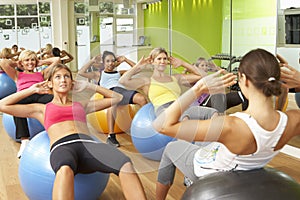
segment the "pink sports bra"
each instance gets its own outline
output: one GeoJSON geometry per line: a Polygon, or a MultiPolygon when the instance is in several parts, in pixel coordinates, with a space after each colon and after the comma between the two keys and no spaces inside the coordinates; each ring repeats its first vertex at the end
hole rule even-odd
{"type": "Polygon", "coordinates": [[[62,106],[56,105],[50,102],[51,103],[46,104],[46,107],[44,121],[44,126],[47,131],[51,125],[65,121],[75,121],[86,122],[86,114],[84,109],[82,105],[78,102],[73,102],[73,104],[69,106],[62,106]]]}
{"type": "Polygon", "coordinates": [[[20,72],[18,76],[18,79],[16,84],[17,88],[17,91],[20,91],[24,89],[28,88],[32,85],[39,82],[43,82],[44,80],[44,78],[42,74],[43,73],[37,72],[29,74],[22,72],[20,72]]]}

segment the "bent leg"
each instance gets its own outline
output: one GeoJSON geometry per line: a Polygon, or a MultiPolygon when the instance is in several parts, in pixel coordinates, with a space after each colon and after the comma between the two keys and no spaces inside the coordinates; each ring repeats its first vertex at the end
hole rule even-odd
{"type": "Polygon", "coordinates": [[[109,134],[114,133],[114,129],[116,116],[117,110],[117,106],[114,106],[107,109],[107,118],[108,128],[109,134]]]}
{"type": "Polygon", "coordinates": [[[139,93],[136,93],[133,97],[132,101],[134,101],[132,102],[141,106],[145,105],[147,102],[146,98],[144,97],[145,96],[139,93]]]}
{"type": "Polygon", "coordinates": [[[74,198],[74,174],[72,169],[68,166],[63,166],[57,171],[56,175],[53,188],[52,198],[56,200],[73,200],[74,198]]]}
{"type": "Polygon", "coordinates": [[[170,142],[166,147],[160,162],[156,187],[156,199],[165,199],[167,195],[168,191],[174,180],[176,168],[177,168],[187,177],[194,182],[198,179],[194,173],[194,167],[193,163],[194,155],[199,148],[199,146],[193,144],[182,140],[177,140],[179,141],[170,142]]]}
{"type": "Polygon", "coordinates": [[[128,162],[124,164],[120,170],[119,176],[123,192],[126,199],[138,200],[142,200],[146,199],[146,195],[145,194],[144,189],[140,180],[134,169],[132,164],[129,162],[128,162]]]}

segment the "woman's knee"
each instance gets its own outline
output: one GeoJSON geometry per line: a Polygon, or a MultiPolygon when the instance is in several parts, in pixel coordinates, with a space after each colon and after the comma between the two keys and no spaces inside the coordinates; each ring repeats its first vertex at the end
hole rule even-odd
{"type": "Polygon", "coordinates": [[[132,163],[128,161],[129,162],[124,163],[122,167],[120,169],[120,173],[136,173],[132,163]]]}
{"type": "Polygon", "coordinates": [[[62,176],[67,177],[72,176],[70,177],[74,176],[74,172],[72,168],[70,166],[64,165],[65,166],[61,166],[59,170],[56,172],[56,176],[62,176]]]}
{"type": "Polygon", "coordinates": [[[146,104],[147,102],[147,101],[144,95],[140,94],[141,93],[137,93],[134,95],[133,102],[142,106],[146,104]]]}

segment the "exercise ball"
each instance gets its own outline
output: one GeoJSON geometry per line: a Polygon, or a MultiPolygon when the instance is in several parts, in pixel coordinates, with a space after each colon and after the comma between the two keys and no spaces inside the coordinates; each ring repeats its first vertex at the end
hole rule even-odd
{"type": "MultiPolygon", "coordinates": [[[[8,114],[3,113],[2,119],[2,123],[4,127],[4,128],[10,137],[14,140],[18,142],[20,141],[20,139],[16,139],[16,129],[14,121],[13,116],[8,114]]],[[[28,126],[30,136],[30,140],[31,139],[37,134],[44,130],[45,130],[43,125],[37,120],[33,118],[27,118],[28,126]]]]}
{"type": "Polygon", "coordinates": [[[131,129],[130,129],[132,141],[136,149],[145,157],[152,160],[160,161],[163,152],[167,144],[176,139],[171,137],[161,134],[154,129],[152,125],[153,120],[156,118],[154,110],[152,103],[148,103],[141,108],[139,110],[134,117],[132,122],[131,129]]]}
{"type": "Polygon", "coordinates": [[[16,92],[17,88],[16,90],[16,85],[14,81],[5,73],[2,71],[0,71],[0,99],[1,99],[11,94],[16,92]]]}
{"type": "MultiPolygon", "coordinates": [[[[115,121],[114,132],[117,133],[121,133],[125,132],[130,129],[131,123],[133,118],[139,107],[138,105],[133,104],[130,104],[126,105],[118,106],[115,121]]],[[[107,133],[109,132],[108,128],[107,117],[107,109],[104,109],[99,111],[88,114],[87,117],[88,122],[92,125],[93,128],[99,132],[103,133],[107,133]]],[[[100,94],[96,93],[92,98],[93,99],[101,99],[104,97],[100,94]]]]}
{"type": "Polygon", "coordinates": [[[182,200],[211,200],[215,199],[222,200],[250,200],[254,199],[259,200],[268,200],[266,199],[279,200],[285,199],[294,200],[300,200],[300,185],[293,179],[283,172],[270,168],[261,169],[246,171],[238,171],[218,172],[201,177],[201,178],[189,187],[186,190],[182,197],[182,200]]]}
{"type": "Polygon", "coordinates": [[[296,92],[298,93],[295,93],[295,100],[298,107],[299,109],[300,107],[300,92],[296,92]]]}
{"type": "MultiPolygon", "coordinates": [[[[52,200],[52,190],[55,178],[55,174],[52,169],[50,163],[50,146],[49,138],[45,130],[37,135],[30,141],[28,145],[25,149],[20,160],[19,167],[19,177],[21,186],[23,190],[27,196],[30,200],[52,200]]],[[[109,178],[109,174],[97,172],[96,173],[86,174],[76,174],[74,182],[75,199],[78,200],[84,199],[89,200],[97,200],[104,190],[107,184],[109,178]]]]}

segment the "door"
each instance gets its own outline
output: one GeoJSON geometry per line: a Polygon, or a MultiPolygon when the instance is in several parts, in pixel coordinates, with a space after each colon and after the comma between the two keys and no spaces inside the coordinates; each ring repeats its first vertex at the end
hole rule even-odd
{"type": "Polygon", "coordinates": [[[90,33],[89,20],[88,16],[84,16],[80,17],[76,17],[76,37],[77,57],[77,68],[80,69],[90,58],[90,33]]]}

